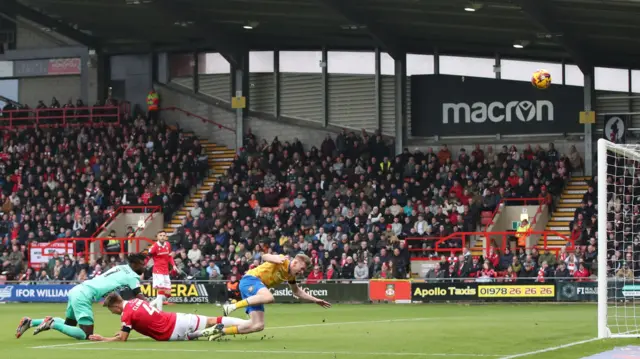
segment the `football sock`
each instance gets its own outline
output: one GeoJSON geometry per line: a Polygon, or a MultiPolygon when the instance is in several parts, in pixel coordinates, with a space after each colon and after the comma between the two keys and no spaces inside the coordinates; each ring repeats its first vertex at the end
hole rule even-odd
{"type": "MultiPolygon", "coordinates": [[[[32,319],[31,322],[31,327],[37,327],[45,320],[43,319],[32,319]]],[[[54,319],[54,322],[59,322],[64,323],[64,320],[61,318],[56,317],[52,319],[54,319]]]]}
{"type": "Polygon", "coordinates": [[[233,317],[217,317],[217,323],[222,324],[226,327],[229,326],[236,326],[244,324],[250,321],[233,317]]]}
{"type": "Polygon", "coordinates": [[[223,333],[226,335],[232,335],[239,334],[239,331],[237,326],[232,326],[230,327],[226,327],[223,329],[223,333]]]}
{"type": "Polygon", "coordinates": [[[249,306],[249,304],[247,300],[245,299],[231,305],[234,310],[236,309],[243,308],[249,306]]]}
{"type": "Polygon", "coordinates": [[[73,338],[81,340],[86,340],[86,334],[81,328],[65,325],[63,319],[56,318],[54,323],[52,327],[53,329],[73,338]]]}
{"type": "Polygon", "coordinates": [[[158,293],[156,300],[155,298],[156,304],[156,308],[160,311],[162,311],[165,297],[163,294],[158,293]]]}
{"type": "Polygon", "coordinates": [[[36,327],[40,325],[43,321],[43,319],[32,319],[31,322],[31,327],[36,327]]]}

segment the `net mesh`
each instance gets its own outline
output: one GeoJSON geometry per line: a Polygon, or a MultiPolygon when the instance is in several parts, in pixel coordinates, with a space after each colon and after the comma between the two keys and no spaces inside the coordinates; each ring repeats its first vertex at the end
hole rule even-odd
{"type": "MultiPolygon", "coordinates": [[[[606,249],[598,242],[599,250],[606,250],[607,266],[606,274],[607,292],[606,318],[608,331],[610,336],[625,335],[640,335],[639,317],[640,313],[640,281],[635,281],[640,275],[640,144],[619,144],[607,143],[606,158],[606,203],[600,203],[603,198],[597,203],[599,236],[598,240],[602,239],[604,230],[606,233],[606,249]],[[606,217],[605,224],[600,220],[606,217]],[[605,211],[606,215],[602,215],[601,211],[605,211]]],[[[605,174],[601,168],[603,164],[599,161],[599,175],[605,174]]]]}

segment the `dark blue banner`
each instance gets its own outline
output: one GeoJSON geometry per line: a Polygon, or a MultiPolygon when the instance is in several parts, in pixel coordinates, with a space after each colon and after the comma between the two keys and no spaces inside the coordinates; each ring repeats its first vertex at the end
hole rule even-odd
{"type": "Polygon", "coordinates": [[[14,285],[0,285],[0,302],[40,302],[55,303],[59,302],[66,303],[68,298],[68,293],[75,285],[24,285],[16,284],[14,285]]]}
{"type": "Polygon", "coordinates": [[[584,126],[579,123],[579,115],[584,105],[584,92],[583,87],[559,85],[552,85],[548,90],[538,90],[528,82],[441,75],[413,75],[411,79],[411,132],[414,137],[483,135],[510,134],[570,133],[584,132],[584,126]]]}

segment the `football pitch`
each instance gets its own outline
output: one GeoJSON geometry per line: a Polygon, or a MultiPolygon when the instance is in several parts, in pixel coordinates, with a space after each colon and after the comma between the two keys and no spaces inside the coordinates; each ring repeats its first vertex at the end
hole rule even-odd
{"type": "MultiPolygon", "coordinates": [[[[523,305],[500,304],[466,306],[451,304],[391,305],[337,305],[328,310],[309,304],[285,304],[268,306],[266,317],[266,330],[257,334],[224,338],[218,342],[199,341],[158,343],[134,333],[128,343],[100,343],[72,340],[55,331],[45,332],[33,337],[31,330],[18,340],[14,336],[16,326],[22,316],[40,318],[48,315],[61,316],[66,306],[59,304],[0,304],[0,357],[12,359],[39,357],[50,359],[89,359],[179,357],[194,359],[226,356],[237,359],[342,358],[488,358],[503,359],[522,358],[571,359],[583,358],[619,346],[637,344],[637,339],[596,341],[596,305],[523,305]]],[[[120,329],[119,318],[96,304],[96,333],[110,336],[120,329]]],[[[166,310],[213,316],[220,315],[220,307],[202,304],[165,306],[166,310]]],[[[236,311],[235,316],[245,316],[236,311]]]]}

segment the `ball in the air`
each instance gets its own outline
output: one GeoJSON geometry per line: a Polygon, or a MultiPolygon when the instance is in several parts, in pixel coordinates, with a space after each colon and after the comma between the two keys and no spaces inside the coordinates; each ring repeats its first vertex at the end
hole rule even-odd
{"type": "Polygon", "coordinates": [[[539,89],[546,89],[550,86],[552,81],[550,73],[547,71],[542,69],[534,72],[531,79],[531,82],[533,86],[539,89]]]}

